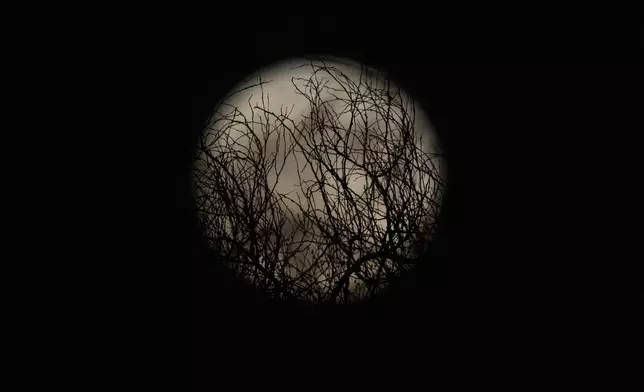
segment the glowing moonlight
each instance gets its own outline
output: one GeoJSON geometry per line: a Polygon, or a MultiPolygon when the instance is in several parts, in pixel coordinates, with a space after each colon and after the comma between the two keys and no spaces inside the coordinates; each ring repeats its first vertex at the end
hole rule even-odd
{"type": "Polygon", "coordinates": [[[254,284],[277,297],[318,302],[353,302],[373,294],[408,269],[431,234],[440,205],[444,183],[445,166],[432,125],[407,94],[396,86],[382,73],[345,60],[291,59],[261,70],[238,85],[216,108],[200,139],[194,174],[198,213],[210,244],[228,258],[230,267],[254,284]]]}

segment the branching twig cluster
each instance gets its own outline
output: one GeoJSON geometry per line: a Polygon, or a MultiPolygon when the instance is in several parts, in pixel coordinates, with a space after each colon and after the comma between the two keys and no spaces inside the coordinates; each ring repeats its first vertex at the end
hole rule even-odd
{"type": "Polygon", "coordinates": [[[279,111],[272,111],[264,80],[246,88],[260,88],[262,104],[246,101],[249,110],[223,103],[213,116],[200,142],[195,169],[198,211],[208,240],[227,258],[234,269],[255,284],[278,297],[346,303],[369,296],[381,288],[389,278],[406,271],[418,255],[418,247],[427,241],[437,214],[444,184],[438,166],[441,157],[420,148],[423,135],[415,130],[415,112],[413,103],[387,82],[369,79],[363,71],[358,81],[352,80],[336,67],[310,62],[311,77],[292,79],[293,89],[310,103],[310,111],[302,116],[293,116],[293,108],[281,107],[279,111]],[[278,184],[286,179],[293,183],[286,189],[278,184]]]}

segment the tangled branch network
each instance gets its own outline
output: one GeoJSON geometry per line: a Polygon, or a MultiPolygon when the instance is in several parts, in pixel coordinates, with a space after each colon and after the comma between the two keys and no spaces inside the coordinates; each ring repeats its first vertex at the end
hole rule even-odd
{"type": "Polygon", "coordinates": [[[235,272],[276,298],[328,303],[351,303],[373,296],[396,277],[411,269],[431,237],[445,187],[445,166],[427,117],[416,112],[414,102],[382,74],[362,66],[348,67],[340,63],[306,60],[292,67],[263,71],[250,77],[224,99],[211,117],[199,141],[194,168],[194,178],[197,212],[209,245],[220,253],[235,272]]]}

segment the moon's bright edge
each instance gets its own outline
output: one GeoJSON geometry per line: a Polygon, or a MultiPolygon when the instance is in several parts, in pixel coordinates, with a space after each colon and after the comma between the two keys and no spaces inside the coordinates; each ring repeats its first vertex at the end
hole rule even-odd
{"type": "MultiPolygon", "coordinates": [[[[287,114],[294,124],[306,124],[306,116],[311,116],[311,102],[297,92],[296,86],[305,91],[307,87],[303,80],[310,79],[318,66],[333,67],[346,76],[351,83],[362,92],[370,88],[386,88],[396,92],[401,105],[413,113],[416,146],[432,157],[435,166],[443,177],[446,172],[446,161],[442,158],[439,141],[434,128],[428,116],[410,96],[391,82],[383,72],[366,68],[357,63],[343,59],[314,60],[299,58],[292,58],[264,68],[250,75],[231,90],[231,94],[215,108],[209,124],[205,129],[203,139],[208,145],[217,146],[234,141],[242,151],[253,147],[253,141],[245,134],[249,130],[241,125],[217,121],[236,110],[248,119],[254,119],[256,124],[272,122],[277,123],[277,119],[269,117],[257,106],[278,114],[287,114]],[[262,86],[248,87],[258,84],[261,80],[262,86]]],[[[304,195],[307,190],[300,181],[313,179],[311,169],[303,166],[305,152],[294,152],[288,157],[284,156],[286,140],[277,145],[275,136],[270,136],[267,153],[282,157],[283,168],[278,178],[275,167],[267,171],[268,183],[275,194],[289,195],[290,199],[284,201],[280,208],[297,212],[297,206],[288,200],[305,200],[304,195]]],[[[314,279],[313,283],[322,292],[329,291],[335,282],[327,276],[323,270],[316,270],[315,277],[305,276],[319,250],[314,243],[309,243],[306,250],[289,261],[287,275],[295,281],[314,279]]],[[[343,127],[349,127],[352,115],[343,106],[342,101],[334,100],[330,92],[343,99],[350,97],[339,82],[329,75],[318,73],[319,79],[326,87],[320,96],[338,116],[338,122],[343,127]]],[[[415,180],[426,189],[431,189],[433,200],[440,204],[440,191],[431,178],[421,178],[419,174],[415,180]]],[[[349,177],[350,188],[358,193],[363,192],[368,180],[357,171],[349,177]]],[[[385,206],[381,203],[376,203],[370,207],[376,212],[373,224],[381,230],[385,230],[385,206]]],[[[364,129],[381,126],[376,111],[365,108],[364,129]]],[[[358,279],[351,275],[348,286],[354,300],[359,300],[362,295],[359,289],[358,279]]],[[[320,193],[314,193],[312,201],[317,207],[325,204],[320,193]]],[[[202,167],[209,159],[203,151],[197,161],[197,167],[202,167]]],[[[259,125],[253,125],[252,130],[260,139],[265,128],[259,125]]],[[[197,186],[195,197],[200,198],[202,190],[197,186]]],[[[327,188],[328,194],[332,196],[337,192],[332,188],[327,188]]],[[[201,220],[207,219],[208,212],[202,212],[201,220]]],[[[324,209],[318,208],[320,214],[325,214],[324,209]]],[[[225,224],[227,231],[232,226],[225,224]]]]}

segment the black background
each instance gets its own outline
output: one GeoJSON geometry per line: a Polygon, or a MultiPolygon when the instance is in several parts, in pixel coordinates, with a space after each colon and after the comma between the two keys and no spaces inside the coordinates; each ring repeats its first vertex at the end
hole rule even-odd
{"type": "Polygon", "coordinates": [[[600,270],[609,256],[588,247],[600,237],[592,227],[597,204],[579,195],[577,188],[606,190],[605,173],[595,148],[599,138],[610,143],[610,129],[628,127],[628,118],[620,114],[637,106],[630,98],[640,80],[633,61],[633,44],[637,46],[637,29],[632,32],[589,23],[572,23],[566,18],[545,25],[521,15],[502,24],[478,20],[475,14],[459,21],[444,21],[438,12],[352,12],[343,17],[326,10],[281,13],[262,10],[240,23],[227,11],[194,18],[166,38],[174,43],[164,58],[171,65],[169,74],[176,87],[169,108],[186,107],[180,120],[163,128],[163,151],[169,185],[175,198],[166,239],[173,250],[164,254],[172,295],[183,321],[190,312],[193,385],[202,391],[218,384],[213,377],[223,362],[230,363],[232,353],[245,357],[261,351],[257,345],[275,347],[280,353],[332,344],[333,353],[338,347],[379,345],[412,348],[425,342],[446,348],[474,340],[488,341],[494,336],[524,336],[526,329],[553,331],[553,322],[563,328],[579,316],[606,305],[610,278],[600,270]],[[383,301],[367,307],[342,307],[311,310],[268,303],[262,296],[249,290],[213,264],[191,212],[192,202],[189,191],[190,161],[197,135],[216,104],[242,78],[259,67],[289,57],[314,54],[344,57],[385,70],[419,101],[435,125],[447,156],[449,191],[430,261],[383,301]],[[191,298],[182,303],[186,293],[180,281],[190,288],[191,298]]]}

